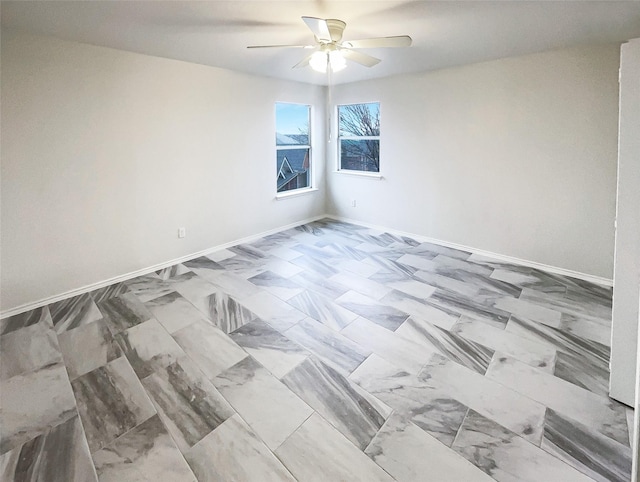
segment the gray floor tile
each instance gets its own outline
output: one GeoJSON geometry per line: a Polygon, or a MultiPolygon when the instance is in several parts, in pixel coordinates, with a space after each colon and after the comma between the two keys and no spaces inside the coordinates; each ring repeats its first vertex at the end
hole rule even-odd
{"type": "Polygon", "coordinates": [[[358,449],[319,415],[314,414],[290,437],[275,451],[277,455],[298,480],[323,482],[329,480],[360,481],[364,482],[383,481],[390,482],[394,480],[383,470],[358,449]]]}
{"type": "Polygon", "coordinates": [[[453,449],[498,481],[529,481],[534,482],[555,480],[566,482],[578,481],[583,482],[589,482],[593,480],[559,459],[528,442],[491,420],[482,416],[474,411],[470,410],[453,445],[453,449]]]}
{"type": "Polygon", "coordinates": [[[157,320],[151,319],[120,333],[115,337],[132,367],[140,379],[145,378],[158,368],[162,368],[185,356],[184,352],[172,337],[157,320]]]}
{"type": "Polygon", "coordinates": [[[71,380],[102,366],[122,355],[122,350],[113,337],[104,320],[97,321],[80,327],[76,329],[64,332],[58,336],[61,351],[71,380]]]}
{"type": "Polygon", "coordinates": [[[290,390],[263,367],[253,359],[248,357],[216,377],[213,381],[215,386],[270,449],[274,450],[305,420],[313,413],[312,409],[290,390]]]}
{"type": "Polygon", "coordinates": [[[354,291],[350,291],[336,299],[336,303],[350,311],[379,325],[392,331],[396,329],[408,318],[409,314],[382,302],[378,302],[361,294],[354,291]]]}
{"type": "Polygon", "coordinates": [[[225,370],[249,355],[243,350],[226,334],[209,322],[203,321],[198,321],[180,330],[172,335],[185,352],[196,364],[208,378],[212,379],[225,370]]]}
{"type": "Polygon", "coordinates": [[[219,261],[218,264],[222,266],[226,272],[232,273],[246,280],[247,279],[267,270],[267,269],[262,266],[264,263],[264,259],[249,258],[242,254],[236,253],[236,256],[219,261]]]}
{"type": "Polygon", "coordinates": [[[0,455],[42,434],[49,428],[64,422],[77,415],[76,404],[64,365],[60,364],[50,365],[29,373],[19,375],[0,381],[0,455]]]}
{"type": "Polygon", "coordinates": [[[366,349],[395,364],[408,372],[416,374],[422,369],[435,351],[418,344],[384,328],[366,319],[361,317],[342,330],[341,334],[366,349]]]}
{"type": "Polygon", "coordinates": [[[243,326],[229,336],[233,340],[273,374],[280,378],[303,361],[309,356],[309,352],[261,320],[255,320],[243,326]]]}
{"type": "Polygon", "coordinates": [[[141,481],[155,482],[161,480],[169,480],[177,482],[191,482],[196,478],[164,427],[158,416],[155,415],[92,455],[99,478],[101,482],[141,481]]]}
{"type": "MultiPolygon", "coordinates": [[[[394,290],[380,300],[380,303],[387,305],[407,314],[416,319],[423,319],[428,322],[446,329],[450,329],[460,317],[460,313],[450,308],[436,304],[430,301],[420,299],[400,291],[394,290]]],[[[403,323],[399,323],[395,328],[389,327],[395,329],[403,323]]]]}
{"type": "Polygon", "coordinates": [[[193,322],[206,319],[203,313],[199,310],[190,302],[177,292],[173,292],[166,295],[156,298],[145,303],[145,305],[152,314],[165,328],[169,333],[173,333],[187,326],[193,322]]]}
{"type": "Polygon", "coordinates": [[[377,398],[393,408],[395,412],[410,421],[443,444],[450,447],[469,408],[454,398],[444,390],[426,383],[417,375],[413,375],[373,354],[349,377],[355,382],[377,398]]]}
{"type": "Polygon", "coordinates": [[[288,338],[304,347],[325,363],[333,367],[344,375],[348,375],[352,372],[372,353],[339,333],[308,317],[284,332],[288,338]]]}
{"type": "Polygon", "coordinates": [[[62,357],[55,333],[49,324],[43,323],[36,323],[0,336],[0,353],[2,353],[2,362],[0,366],[0,379],[4,380],[17,375],[31,372],[46,366],[62,362],[62,357]]]}
{"type": "Polygon", "coordinates": [[[580,357],[588,364],[599,368],[608,371],[608,365],[610,354],[610,348],[593,341],[582,338],[524,318],[512,316],[509,321],[505,329],[506,332],[514,333],[526,338],[538,341],[557,350],[557,351],[580,357]]]}
{"type": "Polygon", "coordinates": [[[46,306],[15,315],[10,317],[4,318],[0,320],[0,335],[4,335],[21,328],[34,325],[40,323],[46,323],[52,328],[53,324],[50,313],[49,308],[46,306]]]}
{"type": "Polygon", "coordinates": [[[210,278],[224,272],[224,267],[217,262],[232,256],[225,257],[221,257],[219,252],[217,261],[212,258],[213,254],[208,256],[202,256],[182,263],[184,267],[206,278],[210,278]]]}
{"type": "Polygon", "coordinates": [[[329,280],[348,287],[352,290],[375,300],[379,300],[391,291],[392,291],[392,288],[364,277],[359,276],[351,273],[339,273],[329,278],[329,280]]]}
{"type": "Polygon", "coordinates": [[[88,294],[79,295],[72,298],[53,303],[49,305],[49,309],[54,326],[57,333],[62,333],[63,331],[70,330],[79,326],[90,323],[99,319],[103,316],[97,307],[91,296],[88,294]]]}
{"type": "Polygon", "coordinates": [[[309,358],[282,378],[283,383],[287,386],[342,433],[348,439],[362,450],[367,446],[391,412],[390,408],[347,379],[338,372],[315,358],[309,358]]]}
{"type": "Polygon", "coordinates": [[[156,275],[161,279],[165,281],[179,276],[184,274],[190,272],[189,268],[188,268],[182,264],[178,264],[165,268],[155,272],[156,275]]]}
{"type": "Polygon", "coordinates": [[[206,257],[216,262],[221,261],[221,260],[230,258],[236,255],[236,254],[232,252],[227,249],[220,249],[206,255],[206,257]]]}
{"type": "Polygon", "coordinates": [[[609,396],[609,381],[610,375],[609,370],[601,365],[596,365],[589,363],[587,359],[578,355],[558,352],[556,356],[556,360],[553,374],[557,377],[580,387],[586,389],[603,396],[609,396]]]}
{"type": "Polygon", "coordinates": [[[333,276],[328,278],[313,271],[305,271],[304,273],[289,278],[298,285],[302,287],[316,292],[330,299],[334,300],[338,297],[349,291],[349,288],[341,283],[342,282],[333,281],[333,276]]]}
{"type": "Polygon", "coordinates": [[[162,279],[154,273],[141,276],[124,282],[132,293],[135,294],[140,301],[145,302],[174,291],[170,283],[162,279]]]}
{"type": "Polygon", "coordinates": [[[188,272],[174,277],[167,280],[170,283],[174,290],[181,294],[183,297],[192,302],[198,300],[211,294],[217,290],[216,286],[204,278],[199,276],[193,272],[188,272]]]}
{"type": "Polygon", "coordinates": [[[266,271],[247,280],[255,285],[268,291],[279,298],[285,301],[305,290],[304,289],[291,280],[270,271],[266,271]]]}
{"type": "Polygon", "coordinates": [[[423,479],[428,474],[428,481],[481,481],[490,482],[494,480],[454,451],[446,447],[428,434],[406,419],[394,414],[389,418],[364,452],[399,482],[405,481],[409,482],[423,479]]]}
{"type": "MultiPolygon", "coordinates": [[[[241,301],[248,297],[260,292],[259,288],[245,278],[231,272],[225,272],[211,280],[221,291],[236,299],[241,301]]],[[[263,272],[260,269],[259,273],[255,273],[248,277],[249,279],[258,276],[263,272]]]]}
{"type": "Polygon", "coordinates": [[[464,316],[453,326],[451,331],[466,339],[483,345],[495,351],[499,351],[539,369],[552,373],[555,365],[556,353],[555,348],[543,343],[494,326],[479,320],[464,316]]]}
{"type": "Polygon", "coordinates": [[[110,444],[118,437],[129,431],[155,414],[155,410],[133,370],[125,358],[121,357],[72,381],[73,389],[77,400],[78,408],[86,434],[90,450],[94,452],[110,444]]]}
{"type": "Polygon", "coordinates": [[[569,416],[579,422],[585,424],[623,444],[628,445],[628,434],[625,411],[623,405],[608,398],[583,389],[547,373],[539,371],[514,359],[496,354],[487,372],[487,377],[503,385],[508,386],[530,398],[562,414],[569,416]]]}
{"type": "Polygon", "coordinates": [[[117,283],[101,288],[97,289],[89,293],[95,302],[98,303],[123,294],[124,294],[130,291],[125,283],[117,283]]]}
{"type": "Polygon", "coordinates": [[[212,481],[225,480],[241,482],[253,482],[257,480],[264,482],[278,482],[295,480],[291,474],[242,419],[238,415],[234,415],[187,452],[185,457],[199,481],[212,481]]]}
{"type": "Polygon", "coordinates": [[[611,329],[610,325],[600,323],[599,321],[594,321],[588,317],[583,316],[567,315],[563,313],[558,329],[586,339],[594,341],[606,346],[611,346],[611,329]]]}
{"type": "Polygon", "coordinates": [[[0,478],[6,482],[20,482],[25,480],[59,482],[89,482],[98,480],[80,421],[77,415],[68,420],[50,428],[40,435],[18,447],[0,456],[0,478]]]}
{"type": "Polygon", "coordinates": [[[426,321],[409,317],[396,331],[397,334],[415,342],[422,344],[432,351],[434,349],[444,356],[481,374],[485,373],[495,351],[481,344],[473,342],[441,328],[433,325],[426,321]]]}
{"type": "Polygon", "coordinates": [[[343,307],[322,295],[306,289],[305,291],[289,299],[288,303],[308,316],[316,320],[337,331],[340,330],[356,319],[359,315],[343,307]]]}
{"type": "Polygon", "coordinates": [[[426,385],[445,392],[451,397],[484,416],[488,417],[535,445],[539,445],[542,435],[544,420],[545,406],[540,402],[535,401],[518,391],[511,385],[501,383],[488,376],[482,376],[476,372],[449,360],[438,354],[433,357],[420,373],[420,378],[426,385]]]}
{"type": "Polygon", "coordinates": [[[216,326],[226,333],[230,333],[236,330],[242,326],[256,319],[257,315],[253,313],[236,300],[225,293],[217,291],[193,302],[195,307],[201,311],[216,326]]]}
{"type": "Polygon", "coordinates": [[[220,394],[214,386],[190,360],[184,357],[164,367],[158,368],[149,376],[141,381],[150,397],[161,419],[179,448],[184,453],[235,413],[229,404],[220,394]]]}
{"type": "Polygon", "coordinates": [[[280,276],[287,279],[300,273],[304,272],[304,269],[297,266],[289,261],[283,260],[277,257],[270,257],[263,267],[271,272],[280,276]]]}
{"type": "Polygon", "coordinates": [[[114,335],[148,320],[152,318],[152,314],[147,309],[141,301],[132,293],[128,293],[99,302],[98,307],[104,317],[106,324],[114,335]]]}
{"type": "Polygon", "coordinates": [[[558,413],[548,408],[545,424],[545,429],[541,447],[548,452],[563,460],[585,474],[598,481],[625,482],[631,479],[631,473],[632,457],[630,448],[611,439],[588,427],[558,413]]]}
{"type": "Polygon", "coordinates": [[[259,292],[242,300],[242,304],[261,319],[271,325],[272,327],[281,332],[289,328],[302,319],[306,318],[306,315],[289,304],[281,300],[275,296],[265,291],[259,291],[259,292]]]}

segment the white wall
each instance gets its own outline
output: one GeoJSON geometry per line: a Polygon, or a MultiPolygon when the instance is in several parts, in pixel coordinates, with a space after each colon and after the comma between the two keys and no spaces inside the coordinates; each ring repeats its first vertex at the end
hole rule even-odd
{"type": "Polygon", "coordinates": [[[2,226],[1,285],[3,311],[106,279],[324,213],[324,88],[248,76],[220,69],[47,38],[25,36],[3,29],[1,45],[2,226]],[[321,188],[317,193],[275,201],[275,101],[310,103],[314,104],[316,182],[321,188]],[[177,227],[186,226],[187,238],[177,239],[177,227]]]}
{"type": "Polygon", "coordinates": [[[617,211],[617,226],[615,244],[615,260],[614,281],[610,392],[611,396],[629,405],[633,405],[635,398],[636,365],[640,298],[640,107],[640,38],[622,45],[621,53],[619,140],[617,211]]]}
{"type": "Polygon", "coordinates": [[[619,46],[609,46],[555,51],[427,73],[400,76],[334,87],[333,98],[336,103],[381,101],[381,181],[334,173],[335,163],[328,165],[328,210],[332,214],[479,249],[606,278],[612,278],[616,179],[619,46]],[[352,199],[358,200],[356,209],[349,206],[352,199]]]}

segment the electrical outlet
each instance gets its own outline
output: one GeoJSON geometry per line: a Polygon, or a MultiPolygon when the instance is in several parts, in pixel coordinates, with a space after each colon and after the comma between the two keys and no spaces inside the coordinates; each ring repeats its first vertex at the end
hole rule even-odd
{"type": "Polygon", "coordinates": [[[181,238],[185,238],[186,236],[186,229],[184,227],[180,227],[179,229],[178,227],[178,237],[181,238]]]}
{"type": "Polygon", "coordinates": [[[351,201],[351,207],[356,207],[356,201],[355,199],[351,201]]]}

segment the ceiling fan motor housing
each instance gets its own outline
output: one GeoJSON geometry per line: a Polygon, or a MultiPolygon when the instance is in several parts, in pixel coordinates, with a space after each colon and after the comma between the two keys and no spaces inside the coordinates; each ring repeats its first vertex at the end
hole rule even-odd
{"type": "Polygon", "coordinates": [[[341,41],[346,24],[344,21],[337,19],[326,19],[326,23],[329,30],[330,35],[332,42],[339,42],[341,41]]]}

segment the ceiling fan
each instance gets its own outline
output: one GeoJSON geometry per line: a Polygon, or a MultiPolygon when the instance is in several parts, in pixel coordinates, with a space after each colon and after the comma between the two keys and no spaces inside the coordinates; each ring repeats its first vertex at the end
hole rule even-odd
{"type": "Polygon", "coordinates": [[[381,37],[347,41],[341,41],[346,24],[344,21],[336,19],[325,19],[303,16],[302,19],[315,36],[315,44],[309,45],[268,45],[250,46],[246,48],[296,48],[313,49],[314,51],[310,53],[292,68],[300,68],[310,65],[314,70],[321,72],[336,72],[346,67],[346,59],[367,67],[373,67],[382,60],[356,50],[357,49],[401,47],[409,47],[412,42],[411,37],[406,35],[400,36],[381,37]]]}

